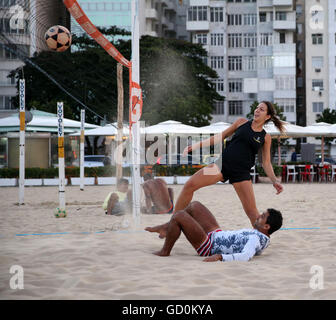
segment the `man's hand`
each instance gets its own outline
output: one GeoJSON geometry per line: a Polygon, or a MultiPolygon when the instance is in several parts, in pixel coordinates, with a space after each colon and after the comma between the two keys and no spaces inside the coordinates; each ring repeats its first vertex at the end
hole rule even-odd
{"type": "Polygon", "coordinates": [[[213,255],[204,259],[203,262],[210,262],[221,261],[222,259],[222,255],[218,254],[214,254],[216,255],[213,255]]]}
{"type": "Polygon", "coordinates": [[[280,194],[283,190],[283,186],[278,182],[277,181],[273,183],[273,187],[275,188],[277,192],[276,194],[280,194]]]}

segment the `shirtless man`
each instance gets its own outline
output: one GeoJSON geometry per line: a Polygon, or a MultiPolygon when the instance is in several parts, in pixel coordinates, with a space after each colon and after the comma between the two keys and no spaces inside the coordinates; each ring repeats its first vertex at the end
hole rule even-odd
{"type": "Polygon", "coordinates": [[[146,173],[143,177],[145,182],[144,181],[143,187],[146,199],[146,207],[142,207],[142,212],[145,213],[161,214],[164,213],[171,213],[174,211],[173,194],[173,190],[170,188],[168,188],[166,182],[162,179],[159,178],[154,180],[150,173],[146,173]]]}

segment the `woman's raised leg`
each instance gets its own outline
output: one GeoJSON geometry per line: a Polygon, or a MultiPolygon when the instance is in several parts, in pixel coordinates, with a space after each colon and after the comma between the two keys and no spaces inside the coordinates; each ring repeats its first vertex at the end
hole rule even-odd
{"type": "Polygon", "coordinates": [[[203,168],[198,171],[192,176],[189,179],[185,184],[179,196],[175,205],[175,212],[180,210],[184,210],[192,200],[194,192],[199,189],[206,186],[214,184],[223,179],[223,176],[220,170],[216,164],[212,164],[203,168]]]}

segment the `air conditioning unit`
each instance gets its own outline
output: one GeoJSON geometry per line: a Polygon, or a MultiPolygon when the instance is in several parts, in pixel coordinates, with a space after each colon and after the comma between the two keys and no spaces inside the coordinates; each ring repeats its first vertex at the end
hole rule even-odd
{"type": "Polygon", "coordinates": [[[315,72],[321,72],[321,69],[319,68],[315,68],[315,72]]]}
{"type": "Polygon", "coordinates": [[[255,52],[255,49],[254,48],[250,48],[250,52],[255,52]]]}
{"type": "Polygon", "coordinates": [[[322,91],[319,91],[319,96],[322,96],[322,91]]]}
{"type": "Polygon", "coordinates": [[[256,94],[254,93],[250,93],[249,92],[248,97],[252,99],[256,98],[256,94]]]}
{"type": "Polygon", "coordinates": [[[313,90],[316,91],[320,91],[320,87],[313,87],[313,90]]]}

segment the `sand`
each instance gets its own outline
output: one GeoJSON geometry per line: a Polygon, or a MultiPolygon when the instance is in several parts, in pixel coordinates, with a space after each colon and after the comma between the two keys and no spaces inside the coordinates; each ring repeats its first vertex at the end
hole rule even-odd
{"type": "MultiPolygon", "coordinates": [[[[66,187],[67,218],[55,219],[53,211],[58,205],[58,187],[29,187],[25,189],[25,206],[18,206],[18,188],[10,187],[0,189],[1,212],[0,217],[0,299],[174,299],[208,300],[213,299],[336,299],[336,183],[284,184],[284,192],[278,196],[270,183],[253,185],[259,210],[273,207],[281,210],[284,217],[284,229],[272,234],[270,246],[260,255],[247,262],[224,262],[204,263],[182,234],[169,257],[159,257],[151,254],[161,248],[163,242],[156,234],[143,231],[145,227],[163,223],[169,219],[170,215],[142,215],[140,226],[136,228],[130,214],[120,217],[105,215],[101,207],[102,201],[112,187],[106,186],[92,186],[80,191],[78,186],[66,187]],[[23,273],[23,289],[17,288],[18,281],[14,281],[19,274],[13,266],[20,266],[23,273]]],[[[231,230],[250,227],[249,222],[231,185],[226,184],[207,187],[195,193],[194,199],[202,202],[213,212],[223,229],[231,230]]],[[[174,185],[175,197],[183,186],[174,185]]]]}

